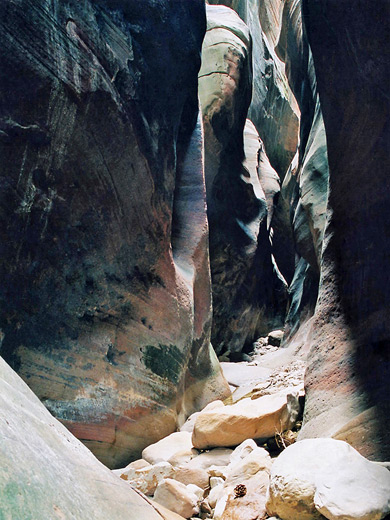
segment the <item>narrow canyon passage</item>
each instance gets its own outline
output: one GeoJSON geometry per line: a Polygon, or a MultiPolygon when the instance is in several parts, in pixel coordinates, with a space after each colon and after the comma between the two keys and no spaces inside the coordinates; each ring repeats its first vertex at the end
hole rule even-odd
{"type": "Polygon", "coordinates": [[[388,91],[390,80],[390,4],[385,0],[376,2],[328,0],[3,0],[0,4],[0,209],[1,213],[0,300],[0,520],[156,519],[273,520],[376,520],[390,518],[390,330],[390,238],[390,105],[388,91]]]}

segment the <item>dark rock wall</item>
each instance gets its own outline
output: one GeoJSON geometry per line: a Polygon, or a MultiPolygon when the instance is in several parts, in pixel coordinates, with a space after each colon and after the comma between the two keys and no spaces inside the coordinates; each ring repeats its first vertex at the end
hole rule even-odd
{"type": "Polygon", "coordinates": [[[217,352],[229,351],[233,354],[238,353],[246,346],[250,347],[258,336],[278,327],[283,323],[286,300],[284,283],[279,277],[271,256],[271,245],[269,235],[274,202],[280,189],[278,176],[271,166],[253,123],[246,119],[252,91],[252,46],[248,28],[232,9],[222,6],[207,6],[208,27],[202,53],[202,66],[199,76],[199,88],[205,132],[205,166],[208,215],[210,226],[210,254],[213,300],[213,315],[212,344],[217,352]]]}
{"type": "Polygon", "coordinates": [[[390,53],[388,36],[390,32],[390,7],[388,2],[353,2],[303,0],[303,13],[314,61],[327,138],[330,176],[329,221],[326,233],[321,275],[321,284],[315,324],[315,335],[310,355],[306,380],[307,394],[303,435],[310,436],[329,434],[348,440],[364,454],[378,460],[390,460],[390,445],[388,433],[390,382],[390,324],[389,320],[390,300],[389,272],[390,260],[390,182],[388,173],[390,169],[390,105],[388,92],[390,53]]]}
{"type": "Polygon", "coordinates": [[[328,193],[328,179],[329,175],[326,138],[317,86],[315,70],[302,19],[300,0],[287,0],[284,4],[280,33],[276,51],[285,64],[289,82],[298,102],[301,112],[300,141],[297,154],[290,166],[283,183],[282,192],[283,199],[288,203],[296,254],[294,275],[289,289],[290,295],[290,305],[286,323],[288,334],[293,335],[304,322],[313,315],[317,300],[323,239],[326,220],[328,193]]]}
{"type": "Polygon", "coordinates": [[[208,259],[208,234],[202,161],[202,137],[198,119],[197,84],[201,45],[205,29],[205,12],[202,0],[186,2],[84,1],[6,0],[0,4],[1,73],[0,84],[1,210],[0,319],[3,338],[1,353],[52,411],[109,466],[122,465],[138,454],[144,446],[173,431],[183,417],[213,398],[227,396],[228,389],[209,344],[211,323],[210,278],[208,259]]]}

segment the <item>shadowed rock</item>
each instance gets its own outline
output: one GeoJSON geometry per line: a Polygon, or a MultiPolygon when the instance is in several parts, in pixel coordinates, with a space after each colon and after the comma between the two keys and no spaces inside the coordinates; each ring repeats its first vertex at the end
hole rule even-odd
{"type": "Polygon", "coordinates": [[[328,193],[328,164],[326,138],[317,86],[315,70],[311,52],[302,22],[301,0],[288,0],[284,4],[280,34],[276,50],[280,58],[285,62],[289,82],[298,102],[301,112],[300,141],[296,156],[290,165],[282,186],[282,197],[288,203],[296,253],[295,270],[290,286],[290,305],[287,320],[288,334],[292,335],[313,313],[317,299],[323,239],[326,220],[328,193]]]}
{"type": "Polygon", "coordinates": [[[351,442],[362,454],[376,460],[390,460],[390,442],[388,432],[390,381],[390,291],[388,279],[390,260],[390,181],[388,173],[390,169],[390,106],[388,93],[390,52],[388,41],[390,26],[390,6],[385,1],[373,4],[358,2],[351,6],[346,2],[305,0],[303,13],[314,61],[327,138],[330,176],[329,220],[324,243],[320,291],[314,326],[315,330],[306,378],[307,391],[303,437],[333,435],[351,442]]]}
{"type": "Polygon", "coordinates": [[[49,2],[41,0],[5,1],[0,5],[0,58],[2,70],[0,107],[1,199],[0,325],[4,335],[1,352],[46,405],[79,438],[106,464],[121,467],[137,456],[145,446],[174,431],[185,416],[229,392],[210,345],[211,307],[208,238],[202,158],[202,138],[197,105],[197,75],[200,64],[199,54],[205,29],[204,5],[201,0],[181,3],[128,0],[49,2]]]}

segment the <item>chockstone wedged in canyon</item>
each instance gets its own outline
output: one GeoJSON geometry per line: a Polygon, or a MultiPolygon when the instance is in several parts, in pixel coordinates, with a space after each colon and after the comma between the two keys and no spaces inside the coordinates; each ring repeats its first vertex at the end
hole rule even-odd
{"type": "Polygon", "coordinates": [[[198,518],[220,520],[381,520],[390,516],[390,371],[389,288],[390,254],[390,106],[388,92],[390,61],[390,5],[384,1],[375,3],[313,0],[208,0],[65,0],[3,0],[0,4],[0,234],[0,356],[0,517],[11,520],[107,518],[137,520],[198,518]]]}

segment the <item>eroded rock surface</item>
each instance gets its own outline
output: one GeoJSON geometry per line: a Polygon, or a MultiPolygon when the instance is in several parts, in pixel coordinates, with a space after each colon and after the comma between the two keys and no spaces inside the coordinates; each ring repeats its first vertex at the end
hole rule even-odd
{"type": "Polygon", "coordinates": [[[161,516],[147,499],[136,492],[99,462],[83,444],[79,441],[58,421],[50,414],[27,386],[0,357],[0,433],[1,437],[0,450],[1,461],[0,474],[0,516],[5,519],[28,518],[32,520],[51,519],[84,519],[91,518],[102,520],[109,518],[133,520],[143,519],[148,520],[173,520],[177,518],[167,511],[161,516]]]}
{"type": "Polygon", "coordinates": [[[288,334],[293,335],[302,324],[313,315],[318,293],[322,248],[327,212],[329,168],[328,163],[326,138],[317,86],[314,64],[302,20],[301,0],[288,0],[284,4],[280,35],[276,49],[279,56],[285,63],[289,82],[298,102],[301,112],[300,141],[297,153],[288,170],[282,186],[282,197],[288,203],[296,253],[295,270],[290,286],[290,305],[287,320],[288,334]]]}
{"type": "Polygon", "coordinates": [[[179,3],[129,0],[61,1],[27,0],[16,2],[5,0],[0,7],[2,71],[0,108],[1,202],[0,326],[3,332],[2,353],[45,404],[79,438],[106,464],[120,467],[139,455],[144,446],[171,432],[190,413],[229,392],[210,344],[211,313],[208,237],[202,157],[202,139],[197,106],[197,75],[200,63],[199,53],[205,28],[204,3],[200,0],[179,3]]]}
{"type": "Polygon", "coordinates": [[[246,119],[252,91],[251,40],[248,28],[233,10],[223,6],[207,6],[208,27],[202,51],[202,65],[199,75],[199,89],[205,132],[205,166],[208,214],[210,225],[210,254],[214,313],[213,318],[212,343],[217,352],[228,351],[233,353],[241,351],[244,345],[251,344],[257,337],[282,323],[286,304],[284,282],[279,275],[271,255],[271,245],[269,237],[274,204],[280,189],[278,176],[269,163],[264,147],[252,122],[246,119]]]}
{"type": "Polygon", "coordinates": [[[253,52],[253,80],[252,99],[248,116],[253,122],[263,141],[272,165],[281,177],[283,178],[296,150],[299,130],[299,110],[287,80],[283,64],[275,52],[275,46],[280,31],[283,5],[282,0],[263,1],[259,0],[210,0],[209,4],[222,4],[235,10],[248,27],[252,38],[253,52]]]}
{"type": "Polygon", "coordinates": [[[390,108],[387,88],[389,76],[390,49],[387,43],[390,26],[390,6],[384,1],[374,7],[362,2],[357,9],[351,9],[343,2],[331,1],[324,4],[314,0],[303,1],[305,22],[313,56],[327,139],[330,175],[329,222],[324,241],[320,291],[314,325],[314,335],[306,378],[307,397],[302,435],[306,437],[332,435],[349,441],[364,455],[377,460],[390,460],[390,441],[388,433],[390,382],[390,323],[388,317],[390,309],[390,293],[388,279],[390,260],[390,240],[388,230],[390,226],[390,181],[387,173],[390,167],[390,108]]]}

